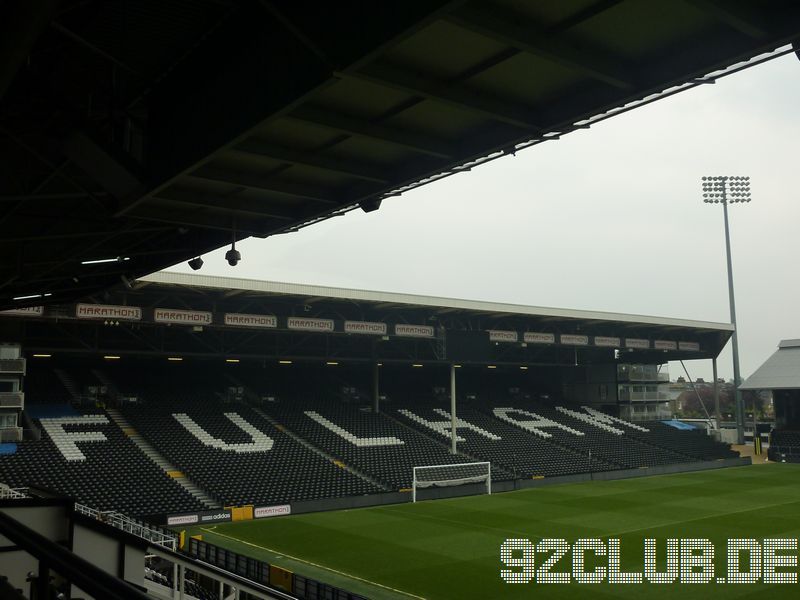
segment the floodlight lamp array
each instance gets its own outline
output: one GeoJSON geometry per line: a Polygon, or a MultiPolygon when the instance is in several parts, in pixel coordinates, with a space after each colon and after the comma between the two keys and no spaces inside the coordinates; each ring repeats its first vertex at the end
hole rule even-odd
{"type": "Polygon", "coordinates": [[[707,203],[721,203],[726,204],[735,203],[750,202],[751,198],[749,177],[745,176],[707,176],[709,177],[702,177],[703,201],[707,203]]]}

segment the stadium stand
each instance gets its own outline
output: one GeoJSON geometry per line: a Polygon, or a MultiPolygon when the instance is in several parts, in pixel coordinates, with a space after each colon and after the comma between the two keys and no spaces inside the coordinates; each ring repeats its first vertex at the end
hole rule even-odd
{"type": "Polygon", "coordinates": [[[649,430],[643,435],[636,431],[631,431],[630,434],[643,442],[668,449],[678,454],[687,456],[692,459],[699,460],[714,460],[739,457],[738,453],[730,449],[729,445],[716,441],[701,429],[677,429],[658,421],[648,421],[637,423],[649,430]]]}
{"type": "Polygon", "coordinates": [[[567,475],[735,457],[735,453],[699,431],[682,431],[658,422],[632,424],[584,407],[567,405],[562,401],[494,393],[491,399],[459,398],[458,415],[459,455],[450,453],[450,403],[440,396],[408,393],[413,388],[398,389],[379,414],[372,411],[368,394],[349,383],[343,370],[340,380],[304,379],[302,370],[282,380],[264,377],[264,371],[146,361],[123,364],[36,364],[29,379],[29,415],[43,431],[41,441],[24,441],[0,457],[0,475],[8,484],[41,486],[74,496],[78,501],[105,510],[115,509],[134,516],[185,512],[204,508],[126,436],[103,410],[94,408],[74,409],[63,383],[68,378],[80,386],[101,385],[114,387],[109,397],[136,432],[215,501],[223,505],[270,505],[409,489],[414,467],[490,460],[493,480],[567,475]],[[230,396],[231,385],[242,391],[235,399],[230,396]]]}
{"type": "MultiPolygon", "coordinates": [[[[581,453],[572,448],[554,444],[541,437],[530,434],[516,427],[507,424],[468,405],[462,404],[458,409],[458,436],[463,439],[463,448],[470,454],[481,460],[487,460],[518,477],[550,476],[608,470],[615,468],[613,464],[604,461],[596,455],[591,460],[587,452],[581,453]]],[[[439,403],[406,403],[403,408],[396,408],[394,413],[406,423],[428,434],[432,432],[443,439],[449,439],[450,413],[439,403]]]]}
{"type": "MultiPolygon", "coordinates": [[[[560,424],[581,434],[573,433],[562,427],[550,427],[545,429],[552,437],[553,441],[583,455],[590,453],[615,468],[633,468],[687,462],[693,459],[645,442],[631,434],[637,431],[641,434],[648,433],[636,428],[641,426],[633,424],[624,425],[620,423],[605,424],[589,416],[581,407],[549,406],[539,402],[533,402],[522,405],[510,406],[510,407],[524,410],[560,424]]],[[[508,402],[490,409],[509,407],[508,402]]]]}
{"type": "Polygon", "coordinates": [[[776,430],[771,431],[769,453],[770,460],[796,462],[800,457],[800,431],[794,430],[776,430]]]}
{"type": "Polygon", "coordinates": [[[251,409],[241,404],[222,406],[197,402],[182,403],[163,396],[158,402],[151,401],[140,405],[123,407],[123,413],[143,436],[181,469],[193,481],[226,505],[272,504],[374,493],[384,490],[364,480],[296,441],[251,409]]]}
{"type": "Polygon", "coordinates": [[[15,454],[0,456],[0,480],[12,486],[35,486],[73,497],[76,501],[101,510],[118,510],[133,516],[142,516],[196,510],[204,508],[139,451],[101,410],[89,413],[57,418],[44,418],[38,421],[44,432],[40,441],[27,441],[20,443],[15,454]]]}
{"type": "MultiPolygon", "coordinates": [[[[356,407],[332,400],[328,401],[282,402],[268,403],[264,408],[281,423],[326,452],[368,474],[392,489],[408,489],[411,485],[414,466],[454,464],[472,462],[471,458],[460,455],[453,455],[441,441],[434,441],[382,413],[375,413],[367,407],[356,407]]],[[[495,470],[494,477],[511,478],[510,474],[495,470]]]]}
{"type": "Polygon", "coordinates": [[[31,362],[28,367],[28,372],[25,381],[26,402],[29,404],[66,404],[72,402],[72,397],[70,393],[56,374],[55,369],[48,365],[31,362]]]}

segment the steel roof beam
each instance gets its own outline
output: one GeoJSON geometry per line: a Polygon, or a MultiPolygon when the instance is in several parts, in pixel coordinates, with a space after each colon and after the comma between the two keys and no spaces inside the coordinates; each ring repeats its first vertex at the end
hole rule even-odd
{"type": "Polygon", "coordinates": [[[233,153],[239,152],[250,155],[261,156],[292,165],[310,167],[328,171],[349,177],[377,183],[386,184],[390,182],[389,174],[384,173],[372,166],[306,152],[293,150],[255,139],[249,139],[239,144],[228,152],[233,153]]]}
{"type": "Polygon", "coordinates": [[[729,1],[709,0],[686,0],[693,6],[743,34],[751,38],[758,39],[764,38],[767,34],[766,30],[760,24],[761,19],[751,12],[743,9],[729,1]]]}
{"type": "Polygon", "coordinates": [[[147,203],[140,206],[130,214],[130,218],[187,226],[231,232],[235,218],[236,229],[240,239],[249,236],[261,237],[285,225],[283,221],[278,221],[267,218],[244,217],[240,215],[229,215],[231,219],[221,219],[219,214],[214,214],[198,209],[176,208],[172,209],[147,203]]]}
{"type": "Polygon", "coordinates": [[[629,71],[615,66],[598,55],[579,50],[565,43],[529,24],[520,24],[518,19],[498,11],[498,7],[493,6],[490,11],[468,6],[457,12],[447,15],[446,20],[460,27],[560,65],[621,89],[631,89],[636,85],[629,71]]]}
{"type": "Polygon", "coordinates": [[[203,167],[187,176],[191,178],[224,183],[239,186],[261,192],[272,192],[324,204],[337,205],[341,203],[338,199],[331,197],[329,191],[304,184],[276,180],[275,177],[237,171],[229,171],[223,168],[213,167],[203,167]]]}
{"type": "Polygon", "coordinates": [[[452,160],[456,155],[455,150],[448,143],[423,134],[416,133],[345,115],[332,112],[324,109],[307,106],[296,109],[285,117],[310,123],[351,135],[387,143],[402,147],[415,152],[438,158],[452,160]]]}
{"type": "Polygon", "coordinates": [[[534,110],[529,107],[506,101],[468,89],[460,84],[435,79],[397,66],[385,64],[371,64],[358,71],[340,72],[337,76],[365,81],[399,90],[409,94],[440,102],[489,119],[535,133],[541,132],[542,126],[534,110]]]}
{"type": "Polygon", "coordinates": [[[272,210],[267,202],[260,202],[239,197],[235,194],[229,195],[198,194],[183,190],[165,190],[157,195],[154,199],[172,203],[178,203],[183,205],[203,207],[227,211],[232,211],[238,214],[244,214],[258,218],[270,218],[294,222],[299,214],[272,210]]]}

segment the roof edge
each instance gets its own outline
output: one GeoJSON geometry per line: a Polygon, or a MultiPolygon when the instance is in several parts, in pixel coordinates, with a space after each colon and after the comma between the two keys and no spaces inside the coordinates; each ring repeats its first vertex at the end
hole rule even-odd
{"type": "Polygon", "coordinates": [[[430,296],[415,294],[341,288],[329,286],[214,276],[165,271],[161,271],[136,279],[143,282],[225,289],[304,296],[326,296],[332,298],[414,305],[523,315],[557,317],[568,319],[586,319],[625,322],[663,326],[687,327],[730,332],[734,330],[733,324],[716,322],[598,311],[531,306],[508,303],[430,296]]]}

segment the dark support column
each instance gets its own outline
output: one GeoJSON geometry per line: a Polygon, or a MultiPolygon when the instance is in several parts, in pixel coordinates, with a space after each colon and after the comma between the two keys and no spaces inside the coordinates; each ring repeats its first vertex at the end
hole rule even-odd
{"type": "Polygon", "coordinates": [[[714,404],[716,424],[717,430],[721,430],[721,418],[719,397],[719,393],[718,378],[716,357],[712,359],[713,379],[713,386],[714,404]]]}
{"type": "Polygon", "coordinates": [[[380,408],[379,404],[380,400],[380,393],[379,366],[376,361],[373,365],[373,409],[375,413],[380,412],[380,408]]]}
{"type": "Polygon", "coordinates": [[[451,403],[450,411],[451,413],[451,453],[457,454],[457,428],[456,424],[457,420],[456,411],[456,375],[455,364],[450,364],[450,381],[451,403]]]}

